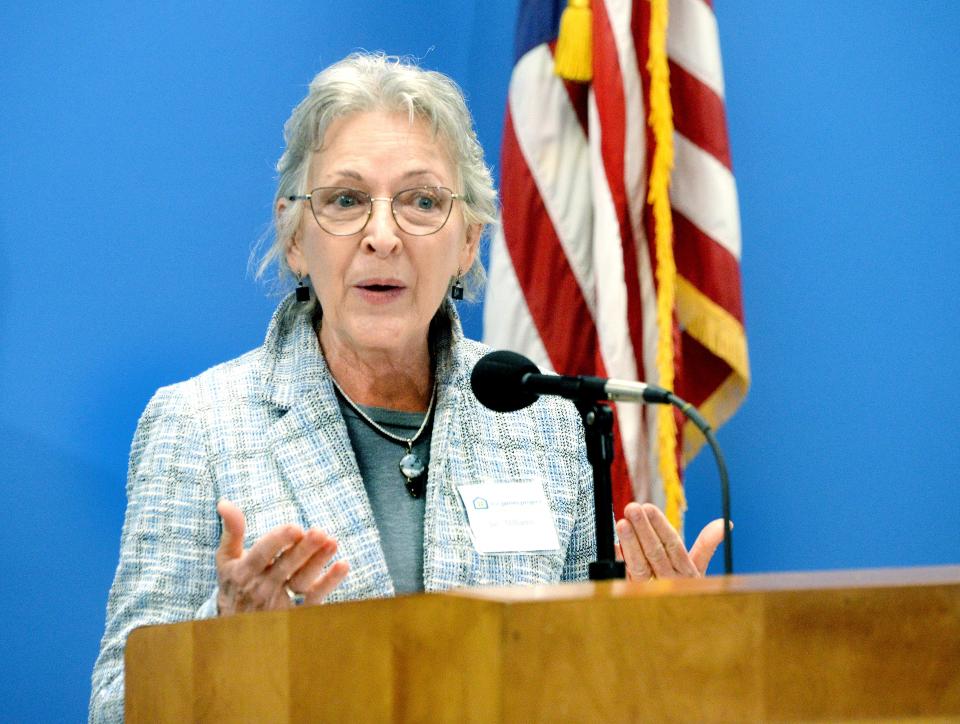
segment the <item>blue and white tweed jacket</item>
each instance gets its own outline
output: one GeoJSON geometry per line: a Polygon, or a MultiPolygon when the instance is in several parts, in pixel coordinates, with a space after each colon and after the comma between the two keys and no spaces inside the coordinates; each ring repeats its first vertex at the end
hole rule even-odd
{"type": "MultiPolygon", "coordinates": [[[[288,523],[317,527],[335,535],[339,542],[338,556],[350,561],[351,571],[328,602],[391,596],[394,592],[372,512],[307,305],[297,304],[290,296],[276,310],[262,347],[186,381],[159,390],[143,412],[132,444],[127,483],[128,506],[123,528],[119,563],[109,597],[106,628],[93,674],[90,721],[121,721],[123,717],[123,651],[129,631],[138,626],[179,621],[215,613],[216,577],[214,558],[221,527],[214,505],[221,496],[235,501],[247,516],[246,546],[276,526],[288,523]]],[[[585,579],[595,552],[591,470],[586,460],[579,418],[571,403],[546,397],[521,412],[496,414],[479,405],[470,389],[470,371],[487,348],[464,338],[453,305],[444,303],[449,323],[436,339],[437,404],[432,432],[424,530],[424,581],[427,592],[465,586],[540,583],[585,579]],[[543,480],[561,543],[560,553],[480,555],[473,547],[456,486],[480,481],[509,482],[543,480]]]]}

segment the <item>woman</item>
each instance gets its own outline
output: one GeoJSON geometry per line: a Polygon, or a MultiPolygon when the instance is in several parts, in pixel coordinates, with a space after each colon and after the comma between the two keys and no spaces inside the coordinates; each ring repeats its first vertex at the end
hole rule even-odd
{"type": "MultiPolygon", "coordinates": [[[[477,251],[484,227],[495,219],[495,192],[460,91],[448,78],[381,55],[355,54],[320,73],[286,125],[275,208],[276,239],[260,270],[274,263],[301,283],[274,313],[263,347],[187,381],[158,391],[142,416],[132,446],[120,562],[110,596],[106,631],[93,677],[91,720],[122,719],[123,695],[122,651],[129,631],[136,626],[247,611],[463,586],[585,579],[594,548],[591,471],[585,460],[578,417],[569,402],[545,398],[520,413],[496,414],[478,405],[469,388],[470,370],[487,349],[463,338],[451,298],[474,294],[484,278],[477,251]],[[550,548],[480,554],[466,518],[460,486],[526,482],[543,499],[556,536],[550,548]]],[[[723,533],[716,523],[709,525],[690,553],[656,507],[631,504],[617,528],[631,578],[702,574],[723,533]]]]}

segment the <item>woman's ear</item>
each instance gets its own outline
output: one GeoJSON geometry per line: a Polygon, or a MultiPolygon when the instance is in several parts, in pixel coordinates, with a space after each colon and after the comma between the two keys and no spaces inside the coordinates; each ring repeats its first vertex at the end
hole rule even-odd
{"type": "Polygon", "coordinates": [[[479,243],[483,228],[482,224],[471,224],[467,227],[466,240],[464,247],[461,253],[459,266],[463,270],[469,270],[472,266],[477,256],[479,248],[479,243]]]}
{"type": "Polygon", "coordinates": [[[286,249],[285,256],[289,269],[298,277],[307,276],[306,271],[306,266],[295,234],[286,244],[286,249]]]}
{"type": "MultiPolygon", "coordinates": [[[[306,268],[299,242],[299,228],[297,228],[291,236],[284,243],[284,252],[288,267],[295,275],[306,276],[306,268]]],[[[275,220],[279,221],[283,214],[289,211],[292,202],[286,199],[281,198],[276,202],[275,211],[275,220]]],[[[279,227],[280,223],[275,223],[275,226],[279,227]]]]}

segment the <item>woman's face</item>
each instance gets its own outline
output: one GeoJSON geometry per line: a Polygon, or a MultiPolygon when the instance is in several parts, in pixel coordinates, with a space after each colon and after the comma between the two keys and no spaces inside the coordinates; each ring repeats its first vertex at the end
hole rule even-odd
{"type": "MultiPolygon", "coordinates": [[[[459,269],[466,273],[475,259],[481,227],[464,223],[462,202],[454,201],[449,219],[437,233],[419,237],[405,233],[396,224],[387,201],[374,201],[371,218],[361,232],[348,236],[336,236],[323,231],[307,207],[286,255],[292,271],[310,277],[323,312],[320,339],[326,353],[336,350],[360,355],[423,353],[430,322],[459,269]]],[[[443,143],[435,139],[428,125],[418,118],[412,124],[404,113],[363,112],[333,121],[312,161],[309,187],[348,187],[381,198],[392,198],[398,191],[421,186],[444,186],[458,193],[455,170],[443,143]]]]}

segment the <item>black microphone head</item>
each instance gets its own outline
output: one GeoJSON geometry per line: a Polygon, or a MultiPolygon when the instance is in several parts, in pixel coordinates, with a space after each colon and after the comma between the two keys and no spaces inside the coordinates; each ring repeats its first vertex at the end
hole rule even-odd
{"type": "Polygon", "coordinates": [[[502,350],[489,353],[478,361],[471,374],[471,386],[476,397],[485,407],[498,412],[511,412],[527,407],[538,399],[538,395],[527,390],[523,384],[523,376],[529,373],[539,374],[540,370],[532,361],[515,352],[502,350]]]}

